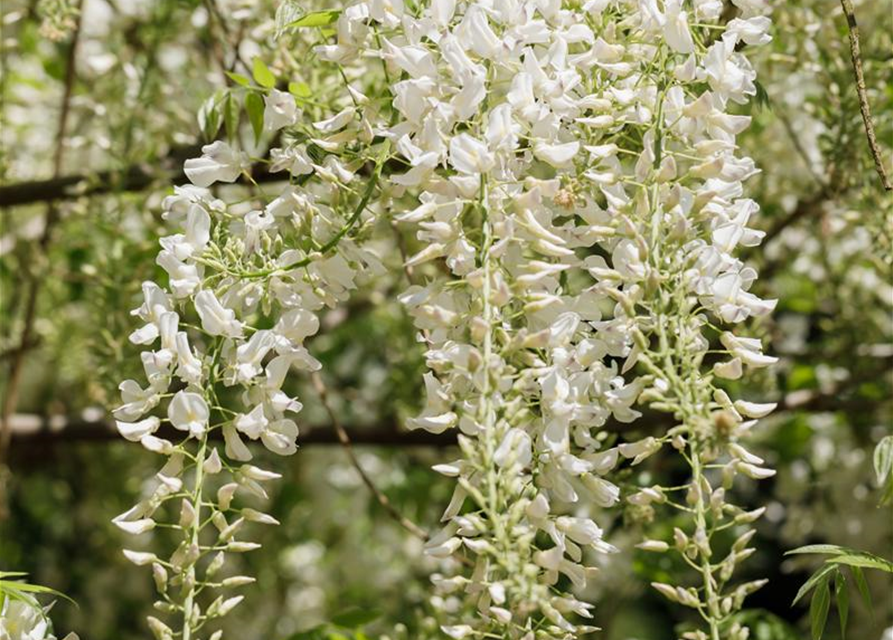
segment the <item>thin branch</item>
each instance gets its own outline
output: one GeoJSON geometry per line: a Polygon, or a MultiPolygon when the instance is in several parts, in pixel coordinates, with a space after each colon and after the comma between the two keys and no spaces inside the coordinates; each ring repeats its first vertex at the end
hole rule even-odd
{"type": "MultiPolygon", "coordinates": [[[[0,208],[102,195],[114,192],[140,192],[150,188],[157,183],[180,184],[188,182],[182,167],[184,161],[199,154],[202,145],[188,145],[173,148],[168,155],[153,162],[151,167],[146,163],[136,163],[122,169],[53,177],[49,179],[30,181],[0,186],[0,208]]],[[[267,171],[267,165],[259,163],[252,167],[251,173],[255,182],[262,183],[288,180],[288,174],[272,174],[267,171]]]]}
{"type": "MultiPolygon", "coordinates": [[[[780,234],[786,228],[793,225],[802,219],[807,217],[811,217],[821,211],[821,207],[829,198],[829,193],[827,189],[823,189],[814,195],[806,199],[799,200],[793,210],[785,216],[781,218],[772,226],[767,230],[762,242],[762,246],[766,246],[780,234]]],[[[764,273],[763,278],[767,278],[764,273]]]]}
{"type": "Polygon", "coordinates": [[[319,373],[313,373],[311,379],[323,405],[330,418],[332,426],[351,463],[356,469],[364,483],[372,493],[377,501],[391,517],[410,533],[424,541],[429,539],[428,533],[403,515],[396,509],[385,494],[376,486],[374,482],[362,467],[353,449],[350,437],[341,424],[337,415],[328,401],[328,391],[319,373]]]}
{"type": "MultiPolygon", "coordinates": [[[[16,410],[27,348],[32,341],[32,333],[36,316],[38,296],[42,280],[37,273],[32,272],[29,278],[22,329],[19,341],[19,346],[12,358],[0,412],[0,465],[6,459],[11,439],[11,430],[8,423],[10,417],[16,410]]],[[[53,162],[53,178],[61,177],[63,159],[66,147],[67,133],[71,102],[76,76],[76,62],[81,30],[83,11],[83,1],[76,6],[77,14],[67,60],[53,162]]],[[[42,259],[46,257],[51,241],[53,229],[59,219],[59,210],[55,203],[50,203],[46,210],[43,230],[37,247],[38,257],[36,261],[39,265],[42,259]]]]}
{"type": "MultiPolygon", "coordinates": [[[[114,421],[105,416],[93,418],[54,416],[50,417],[33,414],[14,414],[9,420],[16,452],[33,450],[45,453],[53,447],[78,443],[93,444],[108,444],[118,442],[125,442],[116,429],[114,421]]],[[[434,434],[422,431],[402,431],[395,425],[384,424],[365,427],[343,427],[352,444],[368,446],[403,447],[430,447],[441,448],[456,445],[456,437],[454,433],[434,434]]],[[[339,445],[340,441],[334,430],[325,425],[302,430],[298,440],[298,446],[339,445]]],[[[181,439],[184,434],[167,425],[163,425],[154,435],[171,440],[181,439]]],[[[211,440],[222,440],[222,434],[219,429],[211,433],[211,440]]]]}
{"type": "Polygon", "coordinates": [[[776,110],[778,117],[798,154],[811,177],[820,189],[827,189],[827,183],[825,178],[818,174],[813,165],[813,161],[804,147],[800,138],[796,133],[792,123],[785,113],[783,107],[776,110]]]}
{"type": "Polygon", "coordinates": [[[893,186],[885,170],[882,153],[877,141],[870,109],[864,76],[860,48],[860,36],[853,5],[851,0],[839,0],[847,19],[851,56],[862,118],[867,139],[877,172],[886,191],[893,191],[893,186]]]}
{"type": "MultiPolygon", "coordinates": [[[[141,192],[161,182],[165,185],[189,183],[182,169],[185,160],[197,156],[202,148],[200,144],[173,147],[167,155],[149,163],[136,163],[121,169],[53,177],[49,179],[23,182],[0,186],[0,208],[102,195],[121,192],[141,192]]],[[[284,172],[270,173],[268,163],[258,163],[251,166],[250,174],[256,183],[285,182],[290,177],[284,172]]],[[[396,160],[386,162],[386,167],[400,165],[396,160]]],[[[360,172],[366,171],[365,166],[360,172]]]]}

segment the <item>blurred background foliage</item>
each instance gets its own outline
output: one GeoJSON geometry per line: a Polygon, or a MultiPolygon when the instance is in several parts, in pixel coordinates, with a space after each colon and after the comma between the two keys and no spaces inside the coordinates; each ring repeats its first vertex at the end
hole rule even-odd
{"type": "MultiPolygon", "coordinates": [[[[312,85],[314,70],[301,66],[301,34],[282,32],[282,22],[301,7],[269,0],[4,0],[2,23],[2,109],[0,123],[0,385],[6,402],[15,378],[19,396],[7,410],[16,429],[0,483],[0,570],[18,570],[77,599],[79,609],[60,603],[54,611],[57,628],[91,640],[145,639],[143,623],[153,596],[150,578],[120,555],[123,536],[109,520],[132,504],[154,469],[153,455],[124,441],[84,440],[74,431],[95,427],[116,400],[116,384],[140,368],[135,349],[127,343],[141,280],[155,277],[154,255],[163,227],[159,203],[202,138],[196,115],[204,101],[233,83],[223,72],[249,73],[252,57],[260,55],[279,75],[312,85]],[[42,181],[28,203],[11,200],[25,184],[72,175],[83,177],[74,188],[90,195],[47,202],[57,183],[42,181]]],[[[881,188],[867,149],[849,59],[846,24],[837,0],[789,0],[775,3],[774,43],[756,53],[761,99],[743,109],[754,121],[740,142],[763,172],[749,182],[768,240],[747,258],[762,272],[754,293],[781,301],[773,316],[750,327],[782,362],[748,383],[751,395],[779,400],[781,408],[760,426],[758,451],[780,471],[775,479],[750,486],[747,504],[769,506],[745,578],[769,577],[770,585],[751,597],[748,615],[755,640],[795,640],[809,635],[805,606],[790,607],[795,592],[822,559],[783,553],[806,543],[831,542],[893,557],[893,515],[881,507],[871,467],[871,450],[891,430],[893,341],[893,203],[881,188]]],[[[238,639],[367,637],[409,640],[441,637],[429,603],[428,575],[438,567],[421,554],[421,545],[381,511],[337,446],[313,445],[274,467],[284,472],[269,509],[283,525],[254,533],[264,548],[241,559],[260,582],[226,624],[238,639]]],[[[400,267],[400,244],[414,242],[396,235],[378,248],[390,270],[366,279],[347,307],[329,312],[310,350],[321,359],[337,411],[352,432],[396,433],[420,403],[422,362],[410,322],[394,298],[408,284],[400,267]]],[[[599,515],[612,541],[629,552],[611,558],[590,592],[604,640],[671,640],[687,622],[646,586],[676,570],[673,558],[632,551],[642,536],[669,538],[675,522],[629,507],[599,515]]],[[[403,514],[433,530],[452,490],[429,467],[454,455],[442,446],[358,446],[362,465],[403,514]]],[[[893,13],[887,1],[856,2],[867,82],[879,138],[889,159],[893,134],[893,13]]],[[[875,640],[893,623],[891,576],[869,575],[875,599],[873,614],[854,598],[849,638],[875,640]]],[[[328,428],[325,414],[307,379],[289,381],[304,403],[302,433],[328,428]]],[[[670,458],[656,457],[627,477],[629,483],[669,482],[684,473],[670,458]]],[[[629,438],[663,425],[640,421],[629,438]]],[[[825,637],[839,637],[833,622],[825,637]]]]}

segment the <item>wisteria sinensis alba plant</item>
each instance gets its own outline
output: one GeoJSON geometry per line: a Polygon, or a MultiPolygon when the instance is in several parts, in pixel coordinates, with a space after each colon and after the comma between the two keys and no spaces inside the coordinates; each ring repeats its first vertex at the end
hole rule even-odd
{"type": "Polygon", "coordinates": [[[371,243],[382,220],[415,230],[418,248],[404,265],[425,275],[400,295],[426,353],[425,407],[407,426],[436,433],[458,429],[460,456],[434,467],[457,483],[440,531],[430,537],[425,551],[445,562],[432,580],[448,637],[571,640],[597,629],[597,611],[578,595],[612,547],[598,521],[622,496],[611,474],[625,459],[636,465],[668,444],[691,468],[690,480],[678,487],[648,487],[626,498],[641,510],[678,509],[689,523],[670,540],[646,540],[640,547],[659,553],[675,548],[695,575],[653,586],[670,600],[698,611],[704,629],[684,632],[689,640],[747,639],[735,615],[758,583],[735,584],[732,571],[750,554],[751,524],[761,513],[736,507],[726,496],[738,475],[759,479],[773,474],[742,442],[770,406],[731,398],[720,383],[772,362],[756,339],[735,335],[727,326],[770,312],[774,304],[747,292],[757,274],[734,256],[739,246],[757,246],[762,235],[747,226],[759,207],[744,196],[743,182],[757,171],[734,142],[750,120],[734,111],[757,93],[747,50],[768,41],[764,2],[759,1],[593,0],[580,4],[555,0],[388,2],[372,0],[303,16],[290,24],[327,74],[316,88],[277,77],[257,59],[253,79],[232,75],[239,87],[212,101],[202,117],[214,134],[225,122],[227,137],[210,143],[184,167],[190,182],[164,201],[166,220],[179,231],[162,239],[158,263],[168,275],[167,286],[147,282],[132,342],[142,345],[146,382],[125,381],[117,414],[121,434],[166,458],[143,501],[115,521],[135,535],[160,526],[175,529],[182,541],[169,553],[127,551],[132,561],[152,566],[165,619],[149,619],[157,638],[199,638],[242,599],[228,591],[253,579],[227,573],[227,555],[252,550],[247,523],[276,524],[272,516],[241,506],[240,493],[265,496],[264,484],[278,475],[251,464],[250,440],[284,456],[296,452],[298,400],[281,391],[289,372],[313,372],[320,366],[302,342],[319,331],[318,311],[345,301],[359,271],[382,269],[371,243]],[[640,406],[670,414],[676,425],[639,441],[620,443],[602,428],[609,422],[634,423],[640,406]],[[241,98],[263,158],[251,158],[238,136],[241,98]],[[730,528],[739,536],[730,550],[716,547],[713,535],[730,528]]]}

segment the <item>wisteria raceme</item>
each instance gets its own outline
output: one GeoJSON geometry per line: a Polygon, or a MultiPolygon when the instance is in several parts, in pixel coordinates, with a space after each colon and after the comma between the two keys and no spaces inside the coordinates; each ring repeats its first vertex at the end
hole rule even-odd
{"type": "Polygon", "coordinates": [[[617,502],[618,489],[602,477],[617,463],[617,450],[601,450],[593,431],[611,415],[628,422],[638,415],[629,409],[639,391],[624,384],[615,366],[604,365],[605,350],[591,323],[600,320],[599,296],[583,287],[572,289],[563,283],[565,271],[582,266],[573,249],[590,246],[614,229],[577,227],[573,185],[577,177],[574,161],[582,146],[575,131],[590,99],[577,68],[566,61],[571,51],[596,41],[582,14],[533,2],[502,7],[434,2],[413,26],[409,15],[399,16],[404,33],[383,39],[382,56],[394,71],[407,77],[392,86],[401,121],[389,131],[410,169],[391,178],[393,184],[417,192],[418,206],[397,216],[397,221],[418,226],[423,249],[408,261],[409,267],[443,257],[454,278],[411,288],[402,297],[428,344],[427,407],[409,426],[436,432],[458,427],[463,458],[435,469],[459,480],[444,519],[448,524],[428,545],[429,554],[446,558],[464,546],[477,559],[471,577],[437,577],[440,592],[465,591],[477,612],[443,628],[450,637],[573,637],[591,628],[569,620],[591,618],[590,606],[557,587],[560,575],[582,589],[593,570],[584,563],[584,550],[612,552],[586,505],[609,506],[617,502]],[[553,509],[554,501],[581,505],[573,516],[553,509]],[[426,40],[413,40],[412,33],[426,33],[426,40]],[[469,497],[475,508],[461,509],[469,497]]]}
{"type": "MultiPolygon", "coordinates": [[[[750,119],[725,113],[729,103],[742,103],[755,93],[752,70],[736,46],[765,43],[769,23],[758,3],[741,3],[740,17],[720,26],[721,3],[698,3],[693,10],[694,28],[680,2],[590,3],[578,11],[558,3],[434,3],[416,20],[399,14],[404,39],[385,40],[381,56],[409,77],[394,85],[395,103],[404,119],[391,133],[411,169],[392,182],[420,190],[418,206],[397,219],[418,224],[424,248],[409,265],[443,257],[456,279],[410,290],[404,297],[429,345],[428,406],[413,425],[437,432],[457,425],[465,458],[438,470],[460,478],[444,531],[430,544],[431,553],[446,555],[463,544],[479,557],[471,579],[441,580],[444,590],[465,587],[485,620],[446,628],[448,634],[463,638],[496,630],[515,638],[538,632],[568,637],[580,631],[560,611],[588,614],[589,606],[545,589],[560,571],[581,587],[586,575],[570,526],[593,532],[576,541],[605,550],[600,529],[591,520],[549,516],[551,502],[576,503],[578,486],[588,489],[584,503],[609,506],[617,496],[600,474],[612,469],[619,453],[637,463],[669,441],[691,448],[694,477],[687,499],[694,505],[696,546],[679,549],[687,556],[702,554],[703,591],[675,591],[674,599],[703,613],[715,638],[724,627],[735,638],[747,632],[728,620],[757,582],[721,593],[736,563],[748,555],[746,532],[713,578],[709,537],[729,514],[741,524],[755,517],[723,502],[723,490],[711,491],[702,466],[726,452],[725,484],[738,472],[757,478],[772,474],[736,442],[753,423],[741,418],[765,416],[770,407],[732,400],[700,368],[709,344],[702,332],[708,310],[720,321],[736,322],[771,311],[772,305],[746,292],[756,274],[730,255],[737,245],[756,245],[761,235],[745,226],[757,206],[742,196],[741,182],[755,172],[752,161],[734,156],[734,138],[750,119]],[[666,435],[601,451],[593,434],[611,412],[622,422],[638,416],[629,408],[644,387],[643,401],[674,414],[683,424],[666,435]],[[604,360],[625,357],[624,372],[640,361],[647,373],[627,385],[604,360]],[[598,284],[573,288],[570,276],[581,266],[598,284]],[[596,254],[580,261],[576,249],[595,246],[611,256],[610,263],[596,254]],[[550,533],[554,547],[537,548],[536,529],[550,533]],[[600,319],[606,296],[618,302],[610,319],[600,319]],[[468,495],[478,508],[470,513],[459,511],[468,495]],[[708,529],[707,507],[716,514],[708,529]],[[542,617],[555,625],[544,631],[542,617]]],[[[733,358],[714,367],[716,376],[738,378],[743,366],[770,365],[758,342],[724,333],[720,341],[733,358]]],[[[647,491],[633,498],[646,503],[647,491]]]]}
{"type": "MultiPolygon", "coordinates": [[[[320,120],[306,117],[290,93],[264,86],[262,132],[282,144],[268,151],[268,171],[284,173],[282,191],[272,199],[255,185],[237,186],[231,199],[209,190],[215,183],[252,182],[247,154],[219,139],[184,167],[191,182],[165,201],[166,218],[184,231],[163,239],[158,261],[170,277],[168,289],[147,282],[133,342],[148,347],[142,356],[149,386],[126,380],[117,414],[121,434],[168,458],[143,502],[115,520],[123,530],[139,535],[156,526],[159,506],[177,500],[183,541],[168,560],[147,552],[127,552],[137,564],[153,564],[162,609],[182,616],[182,633],[152,618],[157,638],[190,637],[239,602],[239,595],[200,608],[196,598],[204,588],[245,584],[248,577],[213,578],[226,555],[255,546],[236,537],[245,522],[275,523],[270,516],[232,506],[237,489],[264,495],[262,483],[277,475],[251,465],[245,437],[283,455],[295,453],[299,402],[281,390],[288,371],[320,368],[302,342],[320,329],[316,312],[344,301],[359,269],[379,270],[377,256],[354,240],[357,230],[389,210],[396,223],[415,230],[421,248],[405,262],[408,269],[439,261],[444,271],[400,294],[426,348],[425,407],[407,426],[437,433],[458,428],[461,458],[434,467],[457,482],[441,528],[427,543],[427,554],[444,560],[444,573],[434,576],[435,591],[463,601],[441,629],[449,638],[572,639],[592,630],[594,604],[577,597],[605,554],[617,551],[603,535],[600,513],[621,499],[610,474],[623,459],[638,464],[670,443],[691,466],[692,479],[680,488],[647,487],[627,499],[646,517],[659,505],[680,509],[692,522],[672,542],[701,580],[700,587],[654,584],[669,599],[698,611],[708,630],[686,632],[685,638],[745,640],[748,632],[734,618],[745,596],[761,584],[729,585],[734,567],[751,553],[749,524],[759,516],[725,500],[736,474],[760,479],[773,473],[739,442],[771,406],[731,399],[717,382],[772,363],[758,341],[717,327],[767,314],[775,305],[748,292],[757,274],[734,256],[737,246],[757,246],[762,235],[747,226],[759,207],[744,196],[742,182],[757,172],[751,160],[737,155],[736,137],[750,121],[732,111],[757,93],[746,50],[769,40],[763,1],[733,0],[731,14],[719,0],[590,0],[582,4],[550,0],[433,0],[415,5],[367,0],[346,5],[314,51],[347,84],[320,120]],[[609,421],[635,422],[638,404],[672,414],[679,425],[640,441],[619,444],[601,428],[609,421]],[[717,564],[713,534],[734,527],[740,538],[717,564]],[[154,435],[165,422],[184,433],[178,444],[154,435]],[[456,555],[473,565],[467,575],[447,560],[456,555]],[[225,444],[222,453],[207,436],[219,428],[225,444]]],[[[671,540],[646,540],[643,550],[667,552],[671,540]]]]}
{"type": "MultiPolygon", "coordinates": [[[[243,597],[220,595],[203,608],[198,597],[205,590],[243,586],[254,581],[253,577],[228,574],[224,561],[229,554],[246,552],[258,547],[243,530],[248,523],[278,524],[271,515],[238,506],[241,492],[267,498],[264,485],[280,474],[254,466],[246,441],[257,441],[279,456],[295,453],[298,428],[293,416],[303,405],[281,389],[290,370],[313,372],[321,366],[302,343],[319,330],[318,310],[343,302],[355,285],[357,269],[379,270],[378,258],[351,239],[361,223],[376,180],[370,179],[362,196],[344,196],[360,178],[337,155],[367,122],[351,108],[350,117],[300,124],[294,97],[272,89],[266,93],[265,130],[295,127],[288,146],[270,149],[269,172],[284,172],[285,187],[275,198],[241,187],[226,200],[215,196],[207,187],[250,177],[247,155],[221,140],[205,146],[200,157],[187,160],[184,171],[193,184],[180,187],[164,201],[165,219],[183,231],[163,238],[157,261],[170,278],[167,290],[152,282],[143,283],[144,304],[133,312],[144,324],[130,335],[131,342],[147,348],[141,355],[148,386],[129,379],[121,384],[122,405],[114,412],[121,435],[168,459],[147,488],[144,500],[114,520],[125,532],[141,535],[160,525],[181,532],[183,540],[168,558],[144,551],[124,551],[137,565],[151,565],[160,599],[155,608],[180,618],[179,626],[150,617],[149,626],[158,639],[195,638],[207,623],[228,613],[243,597]],[[313,143],[326,146],[329,152],[318,164],[299,140],[316,136],[313,143]],[[165,423],[184,434],[177,443],[155,435],[165,423]],[[222,436],[222,448],[209,438],[217,430],[222,436]]],[[[385,154],[363,155],[374,150],[367,145],[352,159],[354,170],[369,160],[376,176],[385,154]]]]}

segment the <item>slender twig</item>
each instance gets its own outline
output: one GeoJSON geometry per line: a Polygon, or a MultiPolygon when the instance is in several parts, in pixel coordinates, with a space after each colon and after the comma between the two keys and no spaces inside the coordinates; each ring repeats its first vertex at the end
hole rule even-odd
{"type": "Polygon", "coordinates": [[[239,55],[240,47],[244,31],[244,23],[240,22],[238,31],[234,43],[232,40],[231,32],[225,18],[215,0],[204,0],[203,2],[209,14],[209,22],[208,24],[210,34],[214,20],[219,24],[222,35],[221,40],[233,51],[233,58],[229,65],[226,62],[226,52],[221,50],[217,45],[216,39],[213,47],[221,70],[225,72],[234,72],[240,60],[239,55]]]}
{"type": "MultiPolygon", "coordinates": [[[[10,417],[16,410],[27,348],[32,341],[33,326],[36,318],[37,302],[42,280],[37,272],[32,272],[27,282],[28,292],[26,296],[24,318],[18,347],[11,361],[0,414],[0,464],[6,459],[11,438],[11,430],[8,424],[10,417]]],[[[76,78],[76,61],[81,29],[83,10],[83,0],[76,6],[77,14],[67,60],[53,162],[53,178],[61,177],[72,95],[76,78]]],[[[50,245],[53,229],[59,219],[59,210],[55,203],[50,203],[46,210],[43,230],[36,250],[41,258],[45,258],[50,245]]]]}
{"type": "Polygon", "coordinates": [[[813,162],[799,137],[794,129],[793,125],[783,109],[778,109],[777,112],[778,117],[808,172],[817,185],[821,189],[825,189],[827,185],[826,179],[820,175],[813,166],[813,162]]]}
{"type": "Polygon", "coordinates": [[[374,482],[362,467],[354,451],[350,438],[328,400],[328,391],[319,373],[313,373],[311,377],[315,388],[326,411],[330,418],[332,427],[335,431],[340,442],[351,463],[356,469],[362,480],[378,502],[392,518],[411,534],[423,540],[428,540],[429,536],[427,532],[399,512],[393,505],[385,494],[376,486],[374,482]]]}
{"type": "Polygon", "coordinates": [[[821,207],[829,198],[829,191],[824,188],[811,197],[799,200],[793,210],[779,220],[767,230],[762,242],[763,247],[767,245],[779,235],[786,228],[793,225],[803,218],[810,217],[821,211],[821,207]]]}
{"type": "Polygon", "coordinates": [[[888,191],[893,190],[893,186],[886,172],[880,147],[877,141],[870,109],[864,76],[860,48],[860,36],[853,5],[851,0],[840,0],[844,12],[847,20],[852,63],[862,118],[866,135],[877,173],[881,180],[884,189],[888,191]]]}

